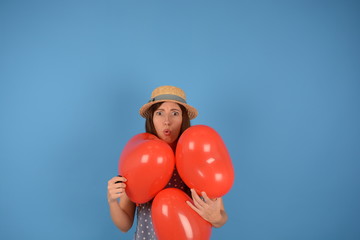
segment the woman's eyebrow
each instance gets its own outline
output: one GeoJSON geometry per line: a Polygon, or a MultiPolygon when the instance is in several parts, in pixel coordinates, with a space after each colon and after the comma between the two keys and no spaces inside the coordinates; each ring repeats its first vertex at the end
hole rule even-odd
{"type": "MultiPolygon", "coordinates": [[[[159,108],[155,111],[165,111],[165,109],[161,108],[159,108]]],[[[170,111],[179,111],[179,112],[182,110],[178,109],[170,109],[170,111]]]]}

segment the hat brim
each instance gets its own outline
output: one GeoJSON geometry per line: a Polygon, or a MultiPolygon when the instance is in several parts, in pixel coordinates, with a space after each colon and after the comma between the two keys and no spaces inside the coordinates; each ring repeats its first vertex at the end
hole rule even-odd
{"type": "Polygon", "coordinates": [[[142,117],[147,118],[149,114],[149,110],[151,106],[157,103],[164,102],[172,102],[177,103],[183,106],[184,106],[187,111],[190,120],[191,120],[197,117],[198,113],[198,111],[193,107],[185,103],[180,102],[175,100],[160,100],[156,101],[153,101],[145,104],[140,108],[139,112],[142,117]]]}

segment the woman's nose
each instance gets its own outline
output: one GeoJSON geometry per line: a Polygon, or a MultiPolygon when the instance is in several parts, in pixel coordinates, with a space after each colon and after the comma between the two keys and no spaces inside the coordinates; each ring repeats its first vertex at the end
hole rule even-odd
{"type": "Polygon", "coordinates": [[[164,123],[165,125],[169,125],[170,124],[170,120],[169,116],[165,116],[164,123]]]}

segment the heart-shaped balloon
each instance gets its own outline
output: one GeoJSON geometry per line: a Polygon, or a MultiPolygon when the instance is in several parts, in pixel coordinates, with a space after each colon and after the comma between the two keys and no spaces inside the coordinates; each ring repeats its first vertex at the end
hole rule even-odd
{"type": "Polygon", "coordinates": [[[176,151],[176,166],[179,173],[184,182],[191,188],[194,188],[200,195],[200,192],[205,191],[210,198],[216,198],[225,195],[232,187],[234,180],[234,171],[231,159],[227,149],[220,135],[211,127],[203,125],[195,125],[184,131],[178,141],[176,151]]]}
{"type": "Polygon", "coordinates": [[[136,135],[127,142],[119,158],[118,173],[127,179],[126,186],[126,193],[130,200],[138,204],[147,202],[153,198],[154,198],[157,193],[164,188],[170,179],[175,166],[175,162],[173,150],[171,148],[167,143],[161,140],[154,135],[147,133],[142,133],[136,135]]]}
{"type": "Polygon", "coordinates": [[[192,199],[181,190],[174,188],[168,188],[159,192],[154,199],[151,210],[152,219],[156,235],[159,240],[206,240],[210,239],[212,227],[210,223],[205,220],[197,213],[187,205],[186,201],[192,202],[192,199]]]}

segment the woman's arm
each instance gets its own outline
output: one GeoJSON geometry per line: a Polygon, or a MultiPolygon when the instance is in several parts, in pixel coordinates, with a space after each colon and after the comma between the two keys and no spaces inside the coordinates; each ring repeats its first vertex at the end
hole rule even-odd
{"type": "Polygon", "coordinates": [[[207,196],[205,192],[202,192],[202,195],[203,199],[200,198],[194,189],[191,189],[192,196],[194,204],[188,201],[187,204],[202,217],[207,221],[211,223],[213,227],[219,228],[220,227],[224,225],[227,221],[228,217],[226,212],[224,206],[222,198],[212,199],[211,199],[207,196]]]}
{"type": "Polygon", "coordinates": [[[128,181],[123,177],[115,177],[108,181],[108,200],[110,211],[111,218],[115,225],[123,232],[127,232],[132,227],[134,219],[136,204],[131,201],[126,194],[125,190],[126,186],[125,182],[128,181]],[[118,200],[120,197],[120,201],[118,200]]]}

